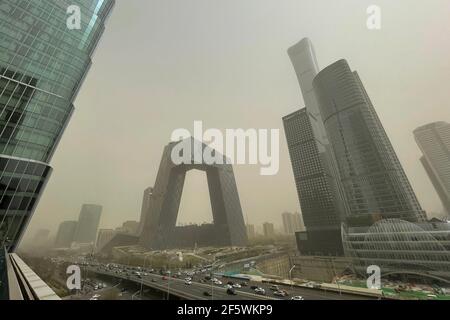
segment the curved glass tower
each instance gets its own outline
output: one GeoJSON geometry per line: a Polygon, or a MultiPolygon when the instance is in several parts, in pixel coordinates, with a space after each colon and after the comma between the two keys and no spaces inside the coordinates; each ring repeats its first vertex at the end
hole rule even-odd
{"type": "Polygon", "coordinates": [[[312,43],[308,38],[304,38],[300,42],[289,48],[288,54],[295,70],[302,93],[305,107],[282,118],[283,122],[295,181],[306,231],[296,233],[298,248],[302,254],[318,255],[343,255],[343,250],[341,240],[341,224],[345,219],[346,211],[343,193],[338,183],[336,168],[330,146],[329,140],[326,133],[313,87],[313,80],[319,72],[319,68],[312,43]]]}
{"type": "Polygon", "coordinates": [[[5,247],[9,250],[14,250],[32,214],[52,170],[49,164],[56,147],[74,109],[73,102],[91,64],[91,56],[104,30],[104,24],[114,4],[114,0],[94,0],[64,1],[46,0],[32,1],[0,0],[0,181],[0,247],[5,247]],[[79,5],[81,16],[81,29],[71,30],[67,27],[68,7],[74,4],[79,5]]]}
{"type": "Polygon", "coordinates": [[[359,77],[356,72],[352,72],[346,60],[339,60],[321,71],[314,79],[313,84],[323,120],[337,164],[341,182],[344,190],[349,210],[349,216],[355,223],[370,224],[382,218],[394,218],[414,222],[423,221],[427,218],[420,205],[396,154],[359,77]]]}

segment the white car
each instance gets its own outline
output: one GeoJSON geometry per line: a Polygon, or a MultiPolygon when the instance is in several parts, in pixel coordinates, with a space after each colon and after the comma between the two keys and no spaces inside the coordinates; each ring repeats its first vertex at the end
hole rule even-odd
{"type": "Polygon", "coordinates": [[[293,300],[303,300],[305,299],[301,296],[294,296],[290,299],[293,300]]]}
{"type": "Polygon", "coordinates": [[[191,277],[187,277],[186,279],[185,277],[185,281],[192,281],[192,278],[191,277]]]}
{"type": "Polygon", "coordinates": [[[233,287],[231,285],[227,284],[223,287],[226,289],[232,289],[233,287]]]}
{"type": "Polygon", "coordinates": [[[241,285],[237,283],[236,283],[232,285],[234,286],[232,287],[237,288],[241,288],[241,285]]]}
{"type": "Polygon", "coordinates": [[[185,283],[185,285],[191,285],[192,283],[192,281],[188,280],[190,281],[186,280],[185,283]]]}
{"type": "Polygon", "coordinates": [[[219,280],[217,280],[212,282],[216,285],[222,285],[222,282],[219,280]]]}
{"type": "Polygon", "coordinates": [[[264,295],[266,294],[265,289],[259,287],[255,289],[255,291],[257,294],[264,295]]]}

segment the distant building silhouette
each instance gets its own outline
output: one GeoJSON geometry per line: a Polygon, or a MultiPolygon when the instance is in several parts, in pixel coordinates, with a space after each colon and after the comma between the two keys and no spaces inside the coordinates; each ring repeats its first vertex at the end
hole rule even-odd
{"type": "Polygon", "coordinates": [[[106,245],[117,235],[118,231],[111,229],[100,229],[98,233],[97,240],[95,246],[95,250],[96,252],[100,252],[103,248],[106,245]]]}
{"type": "Polygon", "coordinates": [[[141,233],[143,228],[145,224],[145,220],[147,216],[151,201],[153,193],[153,187],[149,187],[144,190],[142,203],[139,228],[138,233],[141,233]]]}
{"type": "Polygon", "coordinates": [[[302,230],[302,224],[300,214],[298,213],[283,212],[282,215],[283,229],[286,235],[293,235],[294,233],[302,230]]]}
{"type": "Polygon", "coordinates": [[[74,238],[77,227],[78,222],[76,221],[63,221],[59,226],[55,240],[55,247],[58,248],[70,248],[71,245],[74,240],[74,238]]]}
{"type": "Polygon", "coordinates": [[[79,217],[77,227],[74,238],[74,242],[86,244],[87,243],[95,243],[102,210],[102,206],[93,204],[83,204],[79,217]]]}
{"type": "Polygon", "coordinates": [[[265,237],[269,238],[273,238],[275,235],[275,230],[274,225],[275,224],[266,222],[266,223],[263,224],[263,233],[265,237]]]}
{"type": "Polygon", "coordinates": [[[41,247],[48,244],[50,232],[50,230],[46,229],[39,229],[34,236],[32,245],[35,247],[41,247]]]}
{"type": "Polygon", "coordinates": [[[248,238],[251,239],[255,238],[256,236],[255,226],[251,224],[247,224],[246,226],[247,234],[248,238]]]}

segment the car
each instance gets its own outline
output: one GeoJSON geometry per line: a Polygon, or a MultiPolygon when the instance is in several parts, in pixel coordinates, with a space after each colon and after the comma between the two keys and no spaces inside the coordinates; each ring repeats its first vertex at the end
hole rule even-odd
{"type": "Polygon", "coordinates": [[[260,295],[266,295],[266,293],[265,289],[259,287],[254,290],[255,292],[256,293],[260,295]]]}
{"type": "Polygon", "coordinates": [[[241,285],[237,283],[236,283],[232,285],[234,286],[232,287],[237,288],[241,288],[241,285]]]}
{"type": "Polygon", "coordinates": [[[192,278],[191,277],[187,277],[186,276],[185,281],[192,281],[192,278]]]}
{"type": "Polygon", "coordinates": [[[190,281],[185,281],[186,286],[187,285],[191,285],[192,283],[192,281],[188,280],[190,281]]]}
{"type": "Polygon", "coordinates": [[[253,286],[249,287],[253,290],[257,289],[259,287],[255,285],[251,285],[253,286]]]}
{"type": "Polygon", "coordinates": [[[293,300],[303,300],[305,299],[301,296],[294,296],[290,299],[293,300]]]}
{"type": "Polygon", "coordinates": [[[279,291],[280,290],[278,285],[272,285],[271,287],[270,285],[270,290],[275,291],[279,291]]]}
{"type": "Polygon", "coordinates": [[[153,278],[152,277],[151,282],[155,282],[157,281],[153,278]]]}
{"type": "Polygon", "coordinates": [[[227,290],[227,294],[230,295],[237,295],[236,291],[232,288],[228,288],[227,290]]]}
{"type": "Polygon", "coordinates": [[[204,291],[203,294],[203,296],[207,296],[207,297],[211,296],[211,293],[207,291],[204,291]]]}
{"type": "Polygon", "coordinates": [[[274,291],[273,293],[275,296],[286,297],[287,295],[287,293],[286,292],[281,290],[276,290],[278,291],[274,291]]]}
{"type": "Polygon", "coordinates": [[[219,280],[217,280],[213,282],[215,285],[222,285],[222,282],[219,280]]]}
{"type": "Polygon", "coordinates": [[[101,296],[99,294],[95,294],[92,298],[98,298],[101,296]]]}
{"type": "Polygon", "coordinates": [[[93,297],[88,300],[98,300],[98,298],[95,298],[93,297]]]}
{"type": "Polygon", "coordinates": [[[227,284],[223,287],[226,289],[232,289],[233,287],[231,285],[227,284]]]}
{"type": "Polygon", "coordinates": [[[243,287],[247,287],[248,285],[248,283],[246,282],[242,282],[239,284],[243,287]]]}

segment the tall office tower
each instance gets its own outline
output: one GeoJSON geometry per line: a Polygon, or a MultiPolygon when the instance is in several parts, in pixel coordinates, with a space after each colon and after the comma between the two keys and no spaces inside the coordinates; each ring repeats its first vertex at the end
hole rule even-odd
{"type": "Polygon", "coordinates": [[[145,224],[145,218],[146,220],[148,210],[149,210],[152,197],[153,193],[153,187],[149,187],[144,190],[142,203],[140,219],[139,224],[138,234],[141,234],[145,224]]]}
{"type": "Polygon", "coordinates": [[[247,226],[246,224],[247,235],[248,239],[252,239],[256,237],[255,226],[250,224],[248,224],[247,226]]]}
{"type": "Polygon", "coordinates": [[[74,242],[82,244],[95,243],[102,210],[102,206],[90,204],[84,204],[81,209],[78,221],[77,227],[74,238],[74,242]]]}
{"type": "Polygon", "coordinates": [[[325,126],[337,164],[349,209],[349,223],[366,225],[385,218],[396,218],[413,222],[423,221],[427,218],[418,201],[366,91],[356,72],[352,72],[346,60],[339,60],[323,70],[315,77],[313,84],[325,126]]]}
{"type": "Polygon", "coordinates": [[[436,122],[422,126],[414,130],[415,139],[423,154],[421,161],[440,198],[447,215],[450,216],[450,124],[446,122],[436,122]]]}
{"type": "Polygon", "coordinates": [[[342,199],[343,195],[335,178],[336,174],[336,169],[317,102],[313,90],[312,81],[319,71],[313,47],[309,39],[303,39],[287,51],[296,72],[306,107],[283,117],[284,127],[300,205],[306,232],[301,232],[296,234],[299,251],[304,254],[342,255],[343,251],[341,240],[341,224],[345,216],[345,203],[342,199]]]}
{"type": "Polygon", "coordinates": [[[275,236],[275,230],[274,225],[275,224],[266,222],[266,223],[263,224],[263,233],[265,237],[269,237],[270,238],[275,236]]]}
{"type": "Polygon", "coordinates": [[[103,32],[105,21],[115,0],[89,0],[79,1],[82,15],[81,30],[70,30],[67,26],[67,8],[74,3],[68,0],[60,1],[48,0],[32,1],[0,0],[0,180],[0,247],[13,251],[20,239],[36,206],[52,170],[49,164],[56,147],[74,109],[73,103],[82,83],[91,64],[91,56],[103,32]]]}
{"type": "Polygon", "coordinates": [[[63,221],[59,226],[55,240],[55,247],[58,248],[69,248],[73,242],[77,226],[77,221],[63,221]]]}
{"type": "Polygon", "coordinates": [[[284,232],[289,235],[293,235],[296,231],[297,232],[301,230],[301,222],[300,215],[297,213],[284,212],[283,214],[282,212],[282,219],[284,232]]]}
{"type": "Polygon", "coordinates": [[[50,230],[46,229],[39,229],[36,233],[33,239],[33,246],[37,247],[46,245],[47,244],[48,244],[50,232],[50,230]]]}

